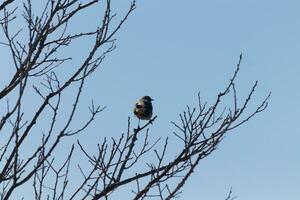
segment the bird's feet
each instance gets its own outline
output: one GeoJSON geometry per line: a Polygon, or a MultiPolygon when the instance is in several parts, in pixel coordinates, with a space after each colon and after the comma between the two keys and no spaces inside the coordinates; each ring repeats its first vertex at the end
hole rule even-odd
{"type": "Polygon", "coordinates": [[[139,125],[137,128],[134,128],[134,132],[136,132],[141,131],[139,130],[141,129],[139,125]]]}

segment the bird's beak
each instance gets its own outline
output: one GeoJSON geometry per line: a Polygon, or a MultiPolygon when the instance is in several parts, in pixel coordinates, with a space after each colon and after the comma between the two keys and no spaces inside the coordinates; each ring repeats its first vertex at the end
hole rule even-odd
{"type": "Polygon", "coordinates": [[[155,100],[151,98],[151,101],[153,101],[155,100]]]}

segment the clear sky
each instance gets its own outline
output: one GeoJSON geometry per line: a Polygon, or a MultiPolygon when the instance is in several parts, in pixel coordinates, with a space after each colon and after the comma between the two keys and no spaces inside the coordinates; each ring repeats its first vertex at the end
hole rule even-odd
{"type": "MultiPolygon", "coordinates": [[[[117,35],[117,49],[106,58],[101,69],[89,81],[82,102],[90,102],[91,99],[107,108],[96,120],[81,139],[84,144],[92,146],[101,141],[106,136],[118,136],[126,129],[128,116],[133,117],[132,110],[135,101],[142,96],[149,95],[155,99],[153,112],[159,116],[151,130],[152,138],[172,136],[173,128],[170,121],[176,121],[187,104],[197,105],[197,92],[201,91],[202,97],[211,102],[228,81],[235,68],[240,52],[244,54],[237,88],[243,98],[256,79],[260,82],[251,109],[271,91],[272,93],[268,109],[254,118],[243,126],[229,133],[219,147],[212,155],[201,162],[196,171],[183,189],[182,200],[196,200],[200,199],[213,200],[225,199],[231,186],[234,194],[241,200],[298,200],[300,196],[300,131],[299,124],[300,109],[298,105],[300,101],[299,85],[300,87],[300,60],[300,0],[294,0],[189,0],[185,1],[173,0],[138,0],[136,9],[117,35]]],[[[128,6],[128,1],[121,1],[114,1],[115,11],[120,11],[120,17],[128,6]]],[[[77,27],[89,25],[84,17],[76,21],[77,27]]],[[[80,49],[72,49],[80,57],[81,53],[80,49]]],[[[170,149],[176,153],[176,145],[170,149]]]]}
{"type": "Polygon", "coordinates": [[[178,119],[177,114],[183,110],[186,104],[196,103],[196,93],[200,90],[204,98],[211,100],[228,80],[238,60],[239,53],[243,52],[244,58],[238,84],[241,96],[247,92],[255,80],[259,80],[259,85],[256,95],[256,101],[266,96],[270,90],[272,94],[268,109],[243,126],[230,133],[216,151],[207,159],[202,162],[194,175],[188,182],[183,191],[182,199],[196,200],[201,198],[214,200],[223,199],[231,186],[235,195],[242,200],[296,200],[300,198],[300,146],[299,109],[300,95],[299,91],[300,81],[299,75],[300,71],[299,59],[300,51],[300,2],[296,0],[212,0],[208,1],[196,0],[183,1],[173,0],[153,0],[149,1],[139,1],[137,9],[118,36],[118,48],[107,60],[107,64],[99,76],[102,79],[98,82],[100,95],[99,100],[109,107],[102,118],[110,117],[112,122],[116,117],[118,122],[125,122],[125,118],[130,112],[132,102],[141,95],[150,94],[155,100],[155,111],[159,117],[150,134],[170,135],[173,129],[168,121],[178,119]],[[119,112],[118,117],[114,114],[119,112]]]}

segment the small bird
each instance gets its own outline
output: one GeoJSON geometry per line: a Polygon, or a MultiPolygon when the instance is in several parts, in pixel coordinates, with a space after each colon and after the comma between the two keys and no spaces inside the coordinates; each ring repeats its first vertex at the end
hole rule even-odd
{"type": "Polygon", "coordinates": [[[135,105],[134,110],[134,114],[139,120],[140,123],[140,120],[150,120],[152,116],[153,112],[153,107],[151,101],[153,101],[153,99],[149,96],[143,96],[135,105]]]}

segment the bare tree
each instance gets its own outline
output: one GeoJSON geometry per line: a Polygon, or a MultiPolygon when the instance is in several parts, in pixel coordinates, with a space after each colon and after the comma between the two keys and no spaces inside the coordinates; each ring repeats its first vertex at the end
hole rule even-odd
{"type": "MultiPolygon", "coordinates": [[[[92,153],[78,140],[65,154],[65,160],[56,164],[54,160],[61,143],[69,138],[75,138],[87,128],[105,107],[97,106],[92,102],[89,108],[90,117],[84,121],[82,126],[76,129],[72,124],[77,113],[81,96],[87,77],[96,72],[106,55],[115,49],[115,35],[135,8],[136,4],[133,0],[122,19],[117,21],[111,7],[111,0],[99,3],[98,0],[88,0],[83,3],[77,0],[45,0],[42,10],[36,10],[31,0],[21,3],[14,0],[5,0],[0,5],[0,11],[2,15],[0,22],[5,40],[1,42],[3,49],[11,54],[11,66],[3,66],[12,71],[8,80],[0,90],[1,119],[0,124],[0,183],[1,187],[0,196],[1,200],[10,199],[17,188],[31,184],[35,199],[109,199],[115,192],[124,187],[132,191],[133,199],[144,199],[153,197],[157,199],[172,199],[178,197],[182,188],[201,160],[212,153],[227,133],[248,121],[257,114],[265,110],[270,94],[260,103],[254,111],[247,111],[247,107],[253,96],[258,82],[253,85],[244,101],[239,103],[235,80],[239,71],[242,58],[241,55],[235,71],[229,82],[216,98],[212,104],[203,101],[198,93],[198,105],[194,107],[187,107],[185,112],[179,115],[179,122],[172,122],[176,130],[173,135],[182,143],[180,152],[171,159],[166,156],[169,145],[169,138],[161,138],[151,143],[149,139],[149,125],[155,123],[156,115],[142,127],[133,128],[129,117],[127,131],[118,138],[106,139],[96,147],[98,153],[92,153]],[[90,31],[72,31],[72,20],[79,14],[99,4],[104,8],[102,19],[99,19],[99,26],[90,31]],[[85,49],[84,56],[73,67],[66,69],[72,57],[66,56],[68,51],[77,40],[82,40],[87,38],[92,42],[89,48],[85,49]],[[74,170],[72,158],[77,147],[88,161],[90,168],[83,168],[78,164],[77,169],[82,178],[71,184],[70,171],[74,170]],[[60,111],[67,105],[62,103],[69,87],[75,92],[73,101],[68,103],[71,107],[68,113],[60,111]],[[33,103],[33,111],[26,111],[24,103],[27,95],[32,95],[32,90],[40,99],[33,103]],[[36,133],[40,125],[43,135],[34,147],[28,147],[29,143],[33,142],[32,135],[36,133]],[[15,21],[20,19],[25,20],[24,27],[16,27],[15,21]],[[142,159],[148,156],[153,156],[152,162],[146,163],[142,159]],[[61,68],[67,70],[67,75],[59,76],[61,68]],[[146,168],[138,168],[141,163],[147,164],[146,168]],[[225,109],[221,102],[228,102],[225,109]],[[59,119],[64,116],[64,123],[59,119]],[[24,148],[29,152],[24,154],[24,148]]],[[[231,198],[231,191],[227,199],[231,198]]]]}

